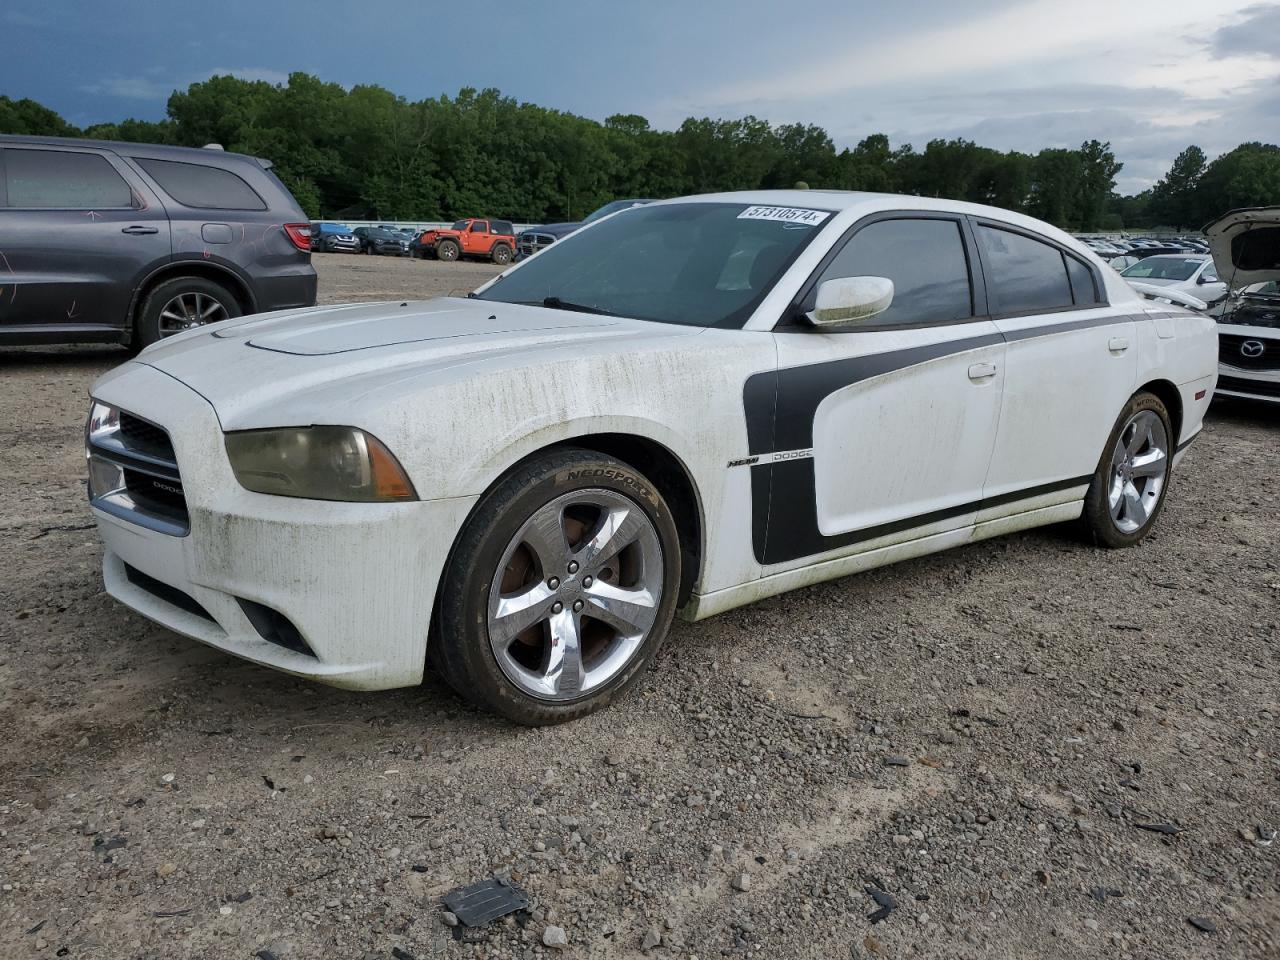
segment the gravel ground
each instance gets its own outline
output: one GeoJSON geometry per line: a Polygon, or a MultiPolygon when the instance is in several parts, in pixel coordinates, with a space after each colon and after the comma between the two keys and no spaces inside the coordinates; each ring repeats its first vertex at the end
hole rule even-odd
{"type": "MultiPolygon", "coordinates": [[[[695,625],[677,624],[659,662],[625,703],[566,727],[525,731],[472,711],[432,680],[419,690],[351,694],[273,674],[177,637],[114,604],[100,591],[99,550],[83,501],[81,435],[87,384],[126,355],[114,349],[0,349],[0,479],[9,491],[0,528],[0,956],[108,958],[690,957],[1151,958],[1280,956],[1280,803],[1278,411],[1218,404],[1175,481],[1157,532],[1134,551],[1099,552],[1054,529],[1013,536],[793,593],[695,625]],[[439,895],[495,873],[508,874],[531,895],[531,911],[477,931],[446,925],[439,895]]],[[[318,256],[322,301],[424,296],[473,287],[492,266],[318,256]]]]}

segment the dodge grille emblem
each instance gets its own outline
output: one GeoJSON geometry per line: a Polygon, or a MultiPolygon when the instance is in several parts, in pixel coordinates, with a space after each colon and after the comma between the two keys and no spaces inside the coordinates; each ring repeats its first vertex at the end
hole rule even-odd
{"type": "Polygon", "coordinates": [[[1248,358],[1257,358],[1263,355],[1265,348],[1263,342],[1256,340],[1247,340],[1242,342],[1239,349],[1242,356],[1248,358]]]}

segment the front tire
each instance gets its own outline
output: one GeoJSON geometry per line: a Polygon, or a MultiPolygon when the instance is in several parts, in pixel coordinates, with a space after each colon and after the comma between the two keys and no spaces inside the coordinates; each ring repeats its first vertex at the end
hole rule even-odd
{"type": "Polygon", "coordinates": [[[1086,535],[1097,545],[1112,548],[1130,547],[1141,541],[1153,527],[1163,508],[1168,489],[1176,440],[1167,408],[1155,394],[1143,391],[1132,397],[1120,415],[1107,443],[1086,495],[1082,521],[1086,535]]]}
{"type": "Polygon", "coordinates": [[[436,247],[436,253],[437,259],[446,262],[453,262],[458,260],[461,252],[460,247],[455,241],[446,239],[439,242],[436,247]]]}
{"type": "Polygon", "coordinates": [[[630,689],[660,648],[673,616],[681,580],[679,536],[670,510],[652,482],[628,465],[590,451],[569,449],[543,454],[516,470],[484,497],[458,537],[442,579],[431,656],[453,689],[479,706],[526,726],[566,722],[601,709],[630,689]]]}

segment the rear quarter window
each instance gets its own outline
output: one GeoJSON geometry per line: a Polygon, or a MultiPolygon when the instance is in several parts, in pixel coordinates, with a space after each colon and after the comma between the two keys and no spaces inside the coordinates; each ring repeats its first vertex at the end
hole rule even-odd
{"type": "Polygon", "coordinates": [[[153,178],[173,199],[184,206],[209,209],[236,210],[264,210],[268,207],[261,197],[238,175],[220,168],[191,163],[139,158],[134,158],[135,162],[153,178]]]}

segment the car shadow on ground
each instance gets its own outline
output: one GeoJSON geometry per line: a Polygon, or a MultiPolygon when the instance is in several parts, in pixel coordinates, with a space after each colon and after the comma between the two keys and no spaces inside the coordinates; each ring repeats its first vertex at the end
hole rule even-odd
{"type": "Polygon", "coordinates": [[[1280,403],[1275,403],[1223,397],[1219,397],[1214,399],[1206,415],[1206,421],[1211,424],[1217,421],[1226,421],[1237,424],[1256,426],[1266,428],[1280,428],[1280,403]]]}
{"type": "Polygon", "coordinates": [[[0,367],[16,367],[34,368],[55,365],[66,368],[114,366],[126,362],[134,355],[127,347],[116,345],[90,346],[51,346],[13,347],[0,348],[0,367]]]}

